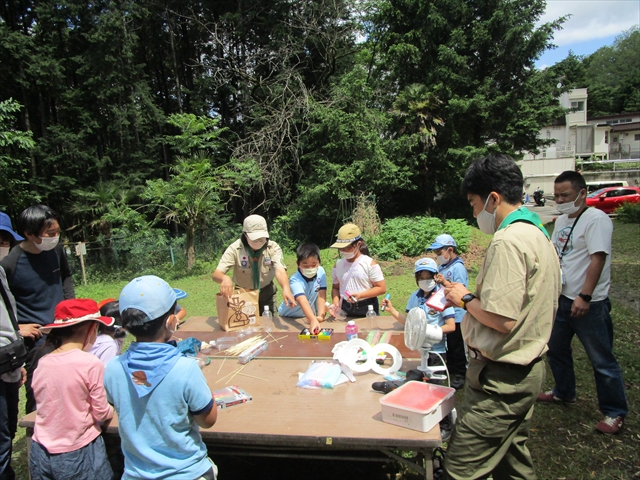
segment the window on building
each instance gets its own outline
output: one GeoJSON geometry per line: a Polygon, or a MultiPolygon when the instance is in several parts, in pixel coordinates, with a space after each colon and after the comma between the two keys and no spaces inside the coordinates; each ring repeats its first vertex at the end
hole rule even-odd
{"type": "Polygon", "coordinates": [[[634,137],[634,141],[640,141],[640,134],[635,134],[634,137]]]}
{"type": "Polygon", "coordinates": [[[608,139],[609,141],[609,133],[610,132],[606,131],[605,132],[604,140],[605,144],[608,144],[609,143],[608,139]]]}
{"type": "Polygon", "coordinates": [[[574,101],[576,102],[571,102],[571,109],[579,112],[584,111],[584,101],[574,101]]]}

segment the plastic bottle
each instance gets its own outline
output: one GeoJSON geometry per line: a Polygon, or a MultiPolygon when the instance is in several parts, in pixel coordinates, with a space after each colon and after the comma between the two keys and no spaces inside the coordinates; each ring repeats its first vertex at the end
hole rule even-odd
{"type": "Polygon", "coordinates": [[[351,320],[347,322],[347,326],[345,327],[345,331],[347,338],[348,341],[353,339],[358,338],[358,327],[353,320],[351,320]]]}
{"type": "Polygon", "coordinates": [[[335,319],[341,321],[346,319],[347,315],[342,309],[326,301],[325,306],[326,306],[328,310],[330,315],[335,319]]]}
{"type": "Polygon", "coordinates": [[[262,317],[266,319],[272,319],[273,317],[268,305],[266,305],[264,306],[264,310],[262,316],[262,317]]]}
{"type": "Polygon", "coordinates": [[[375,320],[377,316],[375,311],[373,305],[368,305],[368,310],[366,314],[366,316],[369,320],[368,322],[370,330],[373,330],[375,327],[375,320]]]}

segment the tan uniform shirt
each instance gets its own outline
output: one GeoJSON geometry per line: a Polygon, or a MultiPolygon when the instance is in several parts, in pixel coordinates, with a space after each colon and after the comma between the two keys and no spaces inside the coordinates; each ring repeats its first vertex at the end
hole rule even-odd
{"type": "Polygon", "coordinates": [[[526,365],[541,356],[546,350],[551,333],[561,289],[561,277],[559,263],[554,246],[537,227],[529,223],[516,222],[496,232],[487,250],[476,281],[476,296],[480,299],[483,310],[513,319],[516,323],[510,333],[503,333],[481,324],[468,312],[464,318],[461,327],[465,342],[491,360],[516,364],[526,365]]]}
{"type": "MultiPolygon", "coordinates": [[[[253,289],[253,285],[250,254],[242,243],[241,239],[238,239],[229,246],[225,251],[216,269],[226,273],[233,267],[233,273],[232,280],[234,284],[246,289],[253,289]]],[[[272,282],[275,276],[275,271],[276,265],[282,268],[287,268],[283,262],[283,254],[281,249],[276,242],[269,240],[267,247],[263,251],[259,259],[260,269],[260,288],[263,288],[272,282]]]]}

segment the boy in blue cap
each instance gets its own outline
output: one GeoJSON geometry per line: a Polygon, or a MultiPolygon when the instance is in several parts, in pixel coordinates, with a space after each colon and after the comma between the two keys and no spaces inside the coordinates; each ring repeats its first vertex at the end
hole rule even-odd
{"type": "MultiPolygon", "coordinates": [[[[427,248],[427,252],[432,251],[436,254],[439,267],[439,272],[447,281],[452,282],[463,283],[468,289],[468,274],[463,261],[457,254],[457,244],[452,236],[447,234],[442,234],[437,237],[431,245],[427,248]]],[[[463,308],[455,307],[455,330],[447,334],[447,367],[452,378],[451,386],[456,389],[462,389],[465,383],[466,369],[466,358],[465,347],[461,332],[461,322],[466,312],[463,308]]]]}
{"type": "Polygon", "coordinates": [[[104,380],[108,401],[115,407],[119,420],[119,429],[125,461],[124,479],[137,478],[179,478],[215,480],[218,470],[208,456],[198,427],[209,428],[217,421],[217,410],[211,391],[195,359],[182,356],[179,350],[168,342],[179,324],[176,312],[176,293],[165,281],[155,276],[143,276],[135,279],[125,286],[118,298],[123,327],[136,337],[126,353],[115,358],[107,365],[104,380]]]}
{"type": "MultiPolygon", "coordinates": [[[[455,330],[455,323],[454,319],[455,315],[454,309],[450,306],[441,312],[431,308],[426,304],[427,300],[436,292],[441,288],[436,283],[434,278],[438,271],[437,264],[433,259],[427,258],[422,258],[415,262],[414,272],[416,284],[420,287],[410,295],[406,308],[406,313],[401,313],[395,309],[389,299],[383,300],[382,304],[386,306],[386,310],[398,321],[403,324],[406,322],[407,313],[413,308],[418,307],[424,310],[427,316],[427,320],[429,324],[441,327],[443,334],[447,334],[455,330]]],[[[432,352],[437,353],[443,356],[447,353],[446,341],[443,337],[442,341],[432,346],[432,352]]]]}

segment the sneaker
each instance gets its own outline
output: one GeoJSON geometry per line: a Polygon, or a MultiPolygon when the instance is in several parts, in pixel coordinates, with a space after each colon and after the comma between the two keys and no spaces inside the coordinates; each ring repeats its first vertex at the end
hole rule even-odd
{"type": "Polygon", "coordinates": [[[576,398],[570,399],[563,399],[555,395],[555,393],[551,390],[546,392],[542,392],[538,394],[537,401],[544,403],[549,403],[570,404],[576,404],[576,398]]]}
{"type": "Polygon", "coordinates": [[[620,416],[616,417],[611,417],[607,416],[604,420],[600,421],[596,426],[596,430],[604,434],[618,434],[623,427],[624,417],[620,416]]]}
{"type": "Polygon", "coordinates": [[[465,384],[465,376],[463,375],[454,375],[450,386],[455,389],[459,390],[463,388],[465,384]]]}

